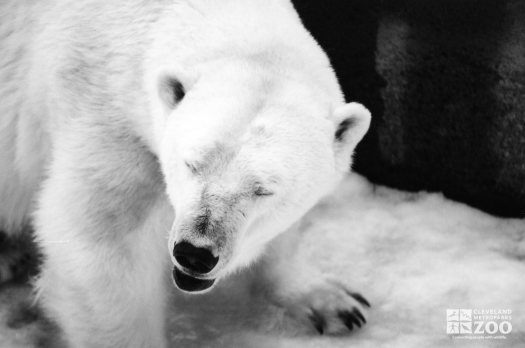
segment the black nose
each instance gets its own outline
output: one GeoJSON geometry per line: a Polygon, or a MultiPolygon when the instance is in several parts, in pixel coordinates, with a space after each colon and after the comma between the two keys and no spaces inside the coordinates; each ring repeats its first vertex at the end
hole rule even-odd
{"type": "Polygon", "coordinates": [[[173,255],[178,263],[182,266],[192,271],[197,273],[204,274],[210,272],[216,265],[218,263],[219,257],[214,257],[212,253],[208,249],[195,247],[191,244],[187,242],[181,242],[174,245],[173,255]]]}

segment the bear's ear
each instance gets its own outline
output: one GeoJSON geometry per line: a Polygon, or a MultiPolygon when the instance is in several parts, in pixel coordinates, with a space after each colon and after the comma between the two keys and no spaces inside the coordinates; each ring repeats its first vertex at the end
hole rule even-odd
{"type": "Polygon", "coordinates": [[[160,74],[158,81],[158,90],[159,96],[163,105],[166,111],[171,111],[184,97],[186,93],[185,88],[179,79],[170,74],[160,74]]]}
{"type": "Polygon", "coordinates": [[[368,109],[358,103],[353,102],[342,106],[335,110],[333,117],[336,125],[335,128],[334,141],[336,156],[341,160],[347,162],[346,165],[342,163],[340,164],[344,167],[348,167],[352,152],[365,135],[369,128],[371,120],[371,115],[368,109]]]}

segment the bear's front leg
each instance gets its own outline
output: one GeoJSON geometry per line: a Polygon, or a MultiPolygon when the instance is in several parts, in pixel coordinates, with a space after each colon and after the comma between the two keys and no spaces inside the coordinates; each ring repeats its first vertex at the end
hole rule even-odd
{"type": "Polygon", "coordinates": [[[170,257],[165,252],[170,221],[172,213],[163,196],[162,178],[157,173],[156,162],[138,144],[126,143],[97,142],[96,134],[84,140],[82,134],[78,134],[66,143],[58,143],[48,179],[40,196],[36,220],[37,241],[44,255],[41,277],[37,282],[38,298],[46,312],[58,325],[69,347],[148,347],[165,347],[164,316],[166,286],[169,282],[167,263],[170,257]]]}
{"type": "Polygon", "coordinates": [[[301,321],[306,322],[313,326],[320,334],[337,332],[346,329],[350,330],[361,328],[366,322],[366,312],[370,305],[368,301],[360,294],[352,290],[339,279],[329,276],[297,259],[295,251],[300,243],[300,233],[297,224],[281,235],[269,245],[269,250],[257,266],[257,274],[265,275],[256,280],[256,287],[264,289],[266,294],[272,302],[286,309],[289,314],[301,321]]]}

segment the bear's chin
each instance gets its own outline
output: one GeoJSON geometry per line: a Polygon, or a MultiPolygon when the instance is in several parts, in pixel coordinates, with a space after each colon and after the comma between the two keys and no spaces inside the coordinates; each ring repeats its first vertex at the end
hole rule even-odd
{"type": "Polygon", "coordinates": [[[176,267],[174,267],[172,274],[174,282],[178,288],[184,291],[189,292],[194,292],[203,291],[210,288],[214,283],[216,279],[200,279],[192,277],[186,274],[181,271],[176,267]]]}

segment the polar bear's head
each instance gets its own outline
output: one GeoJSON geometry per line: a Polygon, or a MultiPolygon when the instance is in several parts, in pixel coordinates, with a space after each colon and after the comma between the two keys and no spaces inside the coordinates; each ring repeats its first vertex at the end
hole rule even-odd
{"type": "Polygon", "coordinates": [[[160,95],[165,120],[159,132],[163,133],[159,156],[166,182],[168,194],[175,211],[175,220],[169,237],[169,249],[175,266],[174,275],[176,284],[185,291],[198,291],[209,288],[217,279],[252,262],[264,249],[266,244],[293,224],[321,198],[333,189],[350,167],[352,152],[369,127],[370,113],[362,105],[355,103],[346,104],[321,88],[293,76],[283,76],[274,71],[262,70],[244,61],[210,67],[193,79],[182,73],[169,72],[159,77],[160,95]]]}
{"type": "Polygon", "coordinates": [[[159,29],[145,69],[147,89],[153,117],[149,145],[158,156],[165,179],[168,195],[175,212],[175,220],[169,236],[169,250],[175,267],[174,276],[176,285],[186,291],[200,291],[211,287],[216,280],[251,263],[278,234],[288,229],[323,196],[330,192],[350,168],[352,152],[369,127],[371,113],[358,103],[345,104],[339,85],[327,57],[301,24],[289,1],[230,1],[182,2],[173,8],[174,13],[180,12],[175,21],[170,14],[157,24],[159,29]]]}

